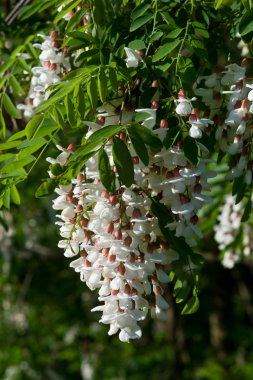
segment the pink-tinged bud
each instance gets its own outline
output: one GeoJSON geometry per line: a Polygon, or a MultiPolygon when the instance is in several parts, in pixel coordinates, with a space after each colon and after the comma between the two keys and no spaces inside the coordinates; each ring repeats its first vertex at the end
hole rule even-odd
{"type": "Polygon", "coordinates": [[[80,252],[80,256],[86,258],[88,255],[86,251],[87,250],[81,250],[80,252]]]}
{"type": "Polygon", "coordinates": [[[139,164],[139,157],[138,156],[134,156],[133,158],[132,156],[132,160],[133,164],[139,164]]]}
{"type": "Polygon", "coordinates": [[[102,251],[101,250],[103,256],[108,257],[109,253],[109,248],[103,248],[102,251]]]}
{"type": "Polygon", "coordinates": [[[249,59],[248,58],[244,58],[241,63],[241,67],[247,67],[249,63],[249,59]]]}
{"type": "Polygon", "coordinates": [[[105,232],[111,234],[112,234],[114,230],[114,226],[113,223],[109,223],[105,228],[105,232]]]}
{"type": "Polygon", "coordinates": [[[151,277],[151,281],[153,285],[156,285],[158,281],[157,276],[158,275],[154,272],[151,277]]]}
{"type": "Polygon", "coordinates": [[[73,199],[71,195],[66,195],[66,201],[70,203],[72,202],[72,198],[73,199]]]}
{"type": "Polygon", "coordinates": [[[181,99],[185,99],[186,97],[186,95],[185,90],[181,89],[180,89],[178,93],[178,98],[181,99]]]}
{"type": "Polygon", "coordinates": [[[132,215],[133,218],[140,218],[142,215],[140,209],[136,208],[134,208],[132,215]]]}
{"type": "Polygon", "coordinates": [[[111,294],[112,296],[116,296],[119,292],[119,290],[113,289],[111,289],[111,294]]]}
{"type": "Polygon", "coordinates": [[[113,166],[113,171],[116,175],[117,171],[117,167],[115,166],[113,166]]]}
{"type": "Polygon", "coordinates": [[[201,193],[202,189],[202,187],[200,183],[197,183],[194,187],[194,192],[197,193],[201,193]]]}
{"type": "Polygon", "coordinates": [[[114,206],[118,203],[118,197],[115,195],[110,195],[109,198],[109,203],[114,206]]]}
{"type": "Polygon", "coordinates": [[[235,103],[234,108],[234,109],[238,109],[241,108],[242,102],[239,100],[235,103]]]}
{"type": "Polygon", "coordinates": [[[119,263],[121,264],[117,267],[117,272],[121,275],[123,276],[124,275],[126,271],[125,267],[123,263],[119,263]]]}
{"type": "Polygon", "coordinates": [[[89,231],[85,231],[84,234],[86,240],[89,241],[90,241],[91,237],[91,232],[89,231]]]}
{"type": "Polygon", "coordinates": [[[141,253],[140,254],[137,258],[137,262],[139,263],[143,263],[144,261],[144,255],[145,254],[141,253]]]}
{"type": "Polygon", "coordinates": [[[127,138],[127,136],[125,132],[121,132],[119,136],[119,137],[121,140],[126,142],[127,138]]]}
{"type": "Polygon", "coordinates": [[[151,104],[151,109],[158,109],[159,107],[159,102],[155,100],[153,100],[151,104]]]}
{"type": "Polygon", "coordinates": [[[101,197],[107,199],[109,199],[109,192],[105,190],[104,189],[101,193],[101,197]]]}
{"type": "Polygon", "coordinates": [[[150,243],[147,245],[147,252],[149,253],[153,253],[155,249],[155,248],[154,244],[150,243]]]}
{"type": "Polygon", "coordinates": [[[54,40],[58,38],[58,31],[56,30],[54,30],[50,32],[50,38],[54,40]]]}
{"type": "Polygon", "coordinates": [[[238,89],[242,89],[244,85],[242,80],[238,80],[236,83],[236,88],[238,89]]]}
{"type": "Polygon", "coordinates": [[[158,286],[154,286],[153,291],[156,296],[159,295],[161,295],[162,291],[161,293],[161,288],[158,286]]]}
{"type": "Polygon", "coordinates": [[[121,240],[122,238],[122,232],[120,230],[116,230],[114,233],[114,239],[117,240],[121,240]]]}
{"type": "Polygon", "coordinates": [[[183,194],[181,194],[179,195],[180,201],[181,204],[185,204],[189,202],[189,201],[188,197],[183,194]]]}
{"type": "Polygon", "coordinates": [[[82,218],[80,222],[81,227],[85,228],[86,226],[87,228],[88,223],[88,219],[84,218],[82,218]]]}
{"type": "Polygon", "coordinates": [[[197,115],[193,114],[192,114],[190,115],[189,116],[189,121],[192,122],[196,122],[198,118],[197,119],[197,115]]]}
{"type": "Polygon", "coordinates": [[[72,201],[72,205],[73,203],[76,207],[78,204],[79,200],[77,198],[73,197],[71,203],[72,201]]]}
{"type": "Polygon", "coordinates": [[[76,219],[75,218],[71,218],[69,221],[70,224],[75,225],[76,223],[76,219]]]}
{"type": "Polygon", "coordinates": [[[191,223],[195,225],[198,223],[198,216],[197,215],[193,215],[190,220],[191,223]]]}
{"type": "Polygon", "coordinates": [[[50,69],[51,62],[49,61],[44,61],[43,63],[43,67],[50,69]]]}
{"type": "Polygon", "coordinates": [[[192,115],[196,115],[197,118],[199,118],[199,110],[197,108],[193,108],[191,112],[192,115]]]}
{"type": "Polygon", "coordinates": [[[55,63],[51,63],[50,66],[50,70],[52,71],[56,71],[57,69],[57,64],[55,63]]]}
{"type": "Polygon", "coordinates": [[[111,262],[115,262],[116,258],[116,255],[114,255],[110,254],[108,257],[108,261],[111,262]]]}
{"type": "Polygon", "coordinates": [[[132,288],[131,291],[131,295],[133,296],[137,296],[138,295],[138,291],[134,288],[132,288]]]}
{"type": "Polygon", "coordinates": [[[77,181],[81,183],[82,182],[85,180],[85,175],[80,173],[79,173],[77,177],[77,181]]]}
{"type": "Polygon", "coordinates": [[[81,213],[83,210],[83,206],[81,205],[77,205],[76,210],[75,209],[76,213],[80,214],[78,213],[81,213]]]}
{"type": "Polygon", "coordinates": [[[159,83],[158,80],[155,80],[153,81],[151,86],[154,88],[158,88],[159,87],[159,83]]]}
{"type": "Polygon", "coordinates": [[[51,45],[53,46],[51,47],[58,48],[59,48],[60,45],[58,41],[54,40],[55,41],[52,41],[51,45]]]}
{"type": "Polygon", "coordinates": [[[99,116],[97,119],[97,124],[101,125],[102,127],[105,123],[105,117],[103,116],[99,116]]]}
{"type": "Polygon", "coordinates": [[[143,50],[137,50],[137,52],[142,59],[146,58],[145,57],[145,51],[143,50]]]}
{"type": "Polygon", "coordinates": [[[74,144],[69,144],[68,148],[67,146],[67,151],[74,152],[76,148],[76,145],[74,144]]]}
{"type": "Polygon", "coordinates": [[[130,260],[129,258],[130,263],[135,263],[135,254],[133,253],[130,254],[130,260]]]}
{"type": "Polygon", "coordinates": [[[164,128],[164,129],[168,128],[168,121],[165,119],[161,119],[160,122],[160,128],[164,128]]]}
{"type": "Polygon", "coordinates": [[[128,295],[132,294],[131,293],[131,288],[129,284],[126,284],[124,289],[124,293],[128,295]]]}
{"type": "Polygon", "coordinates": [[[248,99],[246,98],[247,99],[243,99],[241,106],[242,108],[247,109],[248,108],[250,103],[248,99]]]}
{"type": "Polygon", "coordinates": [[[88,267],[92,267],[92,263],[88,260],[85,260],[85,266],[88,267]]]}
{"type": "Polygon", "coordinates": [[[89,19],[86,17],[84,17],[83,20],[83,25],[88,25],[89,23],[89,19]]]}
{"type": "Polygon", "coordinates": [[[169,249],[170,246],[169,245],[167,242],[161,241],[160,244],[160,248],[163,249],[169,249]]]}
{"type": "Polygon", "coordinates": [[[126,246],[130,246],[132,242],[132,240],[131,236],[128,236],[124,239],[124,243],[126,246]]]}

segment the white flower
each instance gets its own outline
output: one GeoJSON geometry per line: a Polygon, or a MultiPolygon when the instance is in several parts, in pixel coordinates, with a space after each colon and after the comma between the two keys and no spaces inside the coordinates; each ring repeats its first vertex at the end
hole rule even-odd
{"type": "Polygon", "coordinates": [[[138,67],[139,63],[143,62],[143,60],[139,54],[134,50],[127,47],[124,48],[124,49],[127,56],[126,64],[128,68],[131,67],[138,67]]]}

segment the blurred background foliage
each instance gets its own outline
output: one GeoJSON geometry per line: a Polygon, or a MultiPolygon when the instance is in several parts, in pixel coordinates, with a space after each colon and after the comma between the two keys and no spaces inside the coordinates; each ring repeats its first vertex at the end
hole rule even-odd
{"type": "MultiPolygon", "coordinates": [[[[36,174],[46,169],[46,165],[42,159],[40,164],[20,191],[23,195],[22,206],[18,207],[13,206],[12,213],[1,212],[0,242],[0,379],[5,380],[123,380],[128,379],[135,380],[154,379],[167,380],[251,380],[253,371],[253,285],[252,281],[253,263],[239,264],[232,270],[224,269],[219,262],[217,249],[210,234],[202,244],[202,250],[205,254],[206,262],[201,269],[201,281],[200,308],[197,314],[183,317],[168,290],[171,306],[169,321],[165,323],[151,320],[145,321],[143,328],[143,338],[130,344],[121,343],[117,337],[108,337],[106,327],[97,323],[98,315],[93,315],[89,310],[97,304],[95,294],[91,293],[68,266],[68,262],[57,247],[58,237],[54,222],[54,214],[49,200],[34,199],[34,190],[41,181],[36,174]]],[[[3,20],[17,2],[5,0],[0,3],[1,19],[0,45],[2,58],[6,55],[6,41],[9,40],[14,46],[19,44],[28,35],[35,34],[43,27],[44,31],[48,11],[33,15],[32,22],[15,22],[9,27],[3,20]]]]}

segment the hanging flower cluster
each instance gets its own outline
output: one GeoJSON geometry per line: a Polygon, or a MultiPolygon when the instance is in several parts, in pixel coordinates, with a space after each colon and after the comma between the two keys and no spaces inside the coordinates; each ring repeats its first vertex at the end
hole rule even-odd
{"type": "Polygon", "coordinates": [[[23,110],[25,119],[31,119],[35,113],[35,109],[43,100],[47,99],[50,94],[50,91],[46,91],[48,87],[58,82],[65,73],[70,70],[70,65],[68,56],[61,49],[58,39],[58,32],[54,30],[47,36],[41,34],[37,35],[44,40],[41,44],[37,43],[33,46],[41,50],[41,54],[39,56],[41,66],[33,67],[32,70],[33,75],[31,79],[31,83],[29,93],[25,104],[20,104],[16,107],[20,110],[23,110]]]}
{"type": "MultiPolygon", "coordinates": [[[[195,236],[202,236],[196,224],[198,221],[197,212],[210,198],[201,192],[210,189],[207,180],[215,174],[205,167],[209,160],[202,158],[196,168],[192,166],[184,154],[182,141],[168,149],[164,148],[156,153],[149,152],[149,166],[142,163],[127,135],[122,133],[115,139],[124,141],[128,146],[134,167],[134,183],[129,189],[121,183],[113,158],[112,145],[109,141],[104,147],[112,170],[116,171],[116,188],[114,192],[109,192],[100,181],[98,156],[94,156],[86,162],[84,171],[71,181],[70,185],[57,188],[58,198],[54,201],[53,208],[60,211],[59,218],[60,233],[64,240],[59,241],[59,247],[63,248],[65,257],[72,257],[80,254],[80,257],[70,264],[91,290],[99,289],[99,300],[104,304],[93,309],[93,311],[102,311],[101,322],[110,325],[109,335],[119,332],[120,340],[127,341],[141,337],[141,329],[136,322],[145,319],[149,309],[153,318],[166,319],[169,305],[164,298],[162,284],[169,282],[170,278],[166,273],[165,265],[178,258],[178,254],[169,247],[159,227],[158,221],[152,211],[152,199],[156,199],[167,208],[172,221],[166,225],[178,237],[184,237],[189,245],[196,246],[195,236]]],[[[99,124],[86,122],[90,128],[86,138],[105,126],[118,123],[120,118],[123,123],[130,122],[133,116],[133,109],[124,110],[121,116],[113,112],[113,106],[103,106],[100,111],[106,111],[98,115],[99,124]]],[[[156,109],[136,109],[134,113],[145,112],[147,116],[142,125],[150,130],[156,125],[156,109]]],[[[47,158],[51,164],[66,164],[73,149],[72,145],[67,149],[60,148],[63,152],[55,159],[47,158]]],[[[163,141],[168,129],[166,123],[160,122],[161,127],[152,131],[163,141]]]]}
{"type": "Polygon", "coordinates": [[[222,265],[227,268],[233,268],[236,263],[243,258],[249,258],[252,254],[253,232],[253,227],[251,222],[241,223],[243,212],[243,206],[242,201],[236,204],[235,196],[227,195],[218,217],[218,223],[215,227],[215,240],[217,241],[219,248],[223,254],[222,265]],[[237,239],[241,236],[241,239],[237,239]],[[239,240],[240,244],[238,245],[239,240]]]}

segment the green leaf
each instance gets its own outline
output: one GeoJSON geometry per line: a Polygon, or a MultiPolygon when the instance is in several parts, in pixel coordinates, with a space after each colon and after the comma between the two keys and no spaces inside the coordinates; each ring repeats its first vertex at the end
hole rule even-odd
{"type": "Polygon", "coordinates": [[[54,22],[58,22],[58,21],[62,20],[63,16],[64,16],[68,13],[80,3],[80,0],[74,0],[69,3],[70,4],[65,5],[61,11],[61,12],[58,13],[54,20],[54,22]]]}
{"type": "Polygon", "coordinates": [[[138,18],[134,19],[130,26],[130,32],[132,32],[138,29],[144,25],[152,19],[153,19],[154,15],[153,13],[149,13],[144,16],[142,16],[138,18]]]}
{"type": "Polygon", "coordinates": [[[135,133],[135,129],[133,128],[132,128],[128,130],[128,134],[130,138],[134,148],[137,154],[143,163],[143,164],[147,166],[149,163],[149,155],[146,147],[144,143],[140,138],[138,134],[135,133]]]}
{"type": "Polygon", "coordinates": [[[21,67],[21,68],[28,73],[32,74],[32,71],[30,67],[26,62],[25,59],[19,56],[18,58],[17,56],[17,61],[21,67]]]}
{"type": "Polygon", "coordinates": [[[75,127],[77,124],[75,114],[75,110],[73,104],[73,103],[69,96],[66,96],[64,100],[65,107],[67,112],[67,117],[69,122],[72,127],[75,127]]]}
{"type": "Polygon", "coordinates": [[[109,67],[109,78],[111,85],[112,88],[116,93],[118,89],[118,87],[117,75],[115,69],[111,67],[109,67]]]}
{"type": "Polygon", "coordinates": [[[253,7],[251,10],[246,12],[241,19],[240,23],[239,24],[239,32],[246,42],[250,42],[253,36],[253,7]]]}
{"type": "Polygon", "coordinates": [[[102,183],[108,191],[113,192],[114,192],[116,188],[115,183],[115,174],[111,168],[109,159],[107,154],[104,148],[99,149],[98,157],[98,161],[99,179],[100,177],[102,183]]]}
{"type": "Polygon", "coordinates": [[[10,207],[10,188],[7,188],[4,192],[2,196],[1,196],[3,203],[4,207],[7,209],[11,208],[10,207]]]}
{"type": "Polygon", "coordinates": [[[13,185],[10,190],[10,198],[11,202],[17,205],[20,205],[21,202],[19,193],[15,185],[13,185]]]}
{"type": "Polygon", "coordinates": [[[119,125],[111,125],[102,128],[94,132],[89,138],[86,143],[75,151],[69,158],[69,162],[71,162],[81,158],[85,156],[99,146],[99,145],[104,143],[105,141],[121,131],[123,126],[119,125]]]}
{"type": "Polygon", "coordinates": [[[38,129],[42,122],[44,117],[44,115],[40,114],[35,116],[27,123],[25,130],[26,131],[26,135],[28,139],[31,139],[36,132],[37,128],[38,129]]]}
{"type": "Polygon", "coordinates": [[[151,4],[145,3],[144,4],[142,3],[133,10],[131,16],[132,20],[134,20],[140,17],[149,9],[151,4]]]}
{"type": "Polygon", "coordinates": [[[87,12],[87,9],[85,7],[76,11],[74,15],[72,16],[68,22],[66,29],[66,34],[67,34],[75,28],[80,23],[87,12]]]}
{"type": "Polygon", "coordinates": [[[152,42],[156,41],[162,37],[164,33],[160,31],[158,31],[151,35],[150,42],[152,42]]]}
{"type": "Polygon", "coordinates": [[[43,138],[36,138],[36,139],[20,142],[22,143],[17,146],[17,150],[18,148],[19,150],[24,148],[33,146],[38,143],[46,144],[47,142],[47,140],[43,138]]]}
{"type": "Polygon", "coordinates": [[[98,99],[97,84],[95,78],[91,77],[87,85],[87,93],[91,104],[92,110],[95,110],[97,106],[98,99]]]}
{"type": "Polygon", "coordinates": [[[21,168],[21,169],[25,166],[29,164],[35,160],[35,157],[33,156],[29,156],[27,157],[22,159],[14,160],[11,162],[7,163],[4,167],[0,169],[0,174],[7,174],[12,172],[16,170],[21,168]]]}
{"type": "Polygon", "coordinates": [[[101,67],[98,74],[98,88],[99,96],[101,100],[102,104],[103,103],[106,101],[107,91],[107,80],[105,72],[103,68],[101,67]]]}
{"type": "Polygon", "coordinates": [[[146,47],[146,46],[143,40],[133,40],[135,41],[131,41],[128,46],[130,48],[134,50],[138,50],[145,49],[146,47]]]}
{"type": "Polygon", "coordinates": [[[233,196],[237,194],[239,191],[241,187],[244,182],[244,178],[243,175],[239,177],[234,179],[232,189],[232,194],[233,196]]]}
{"type": "Polygon", "coordinates": [[[199,300],[197,296],[195,294],[194,296],[190,298],[186,305],[184,307],[182,311],[182,314],[192,314],[196,312],[198,310],[199,306],[199,300]]]}
{"type": "Polygon", "coordinates": [[[151,130],[144,126],[138,124],[133,127],[134,129],[135,127],[135,133],[142,139],[144,143],[156,149],[161,149],[163,144],[162,143],[161,141],[151,130]]]}
{"type": "Polygon", "coordinates": [[[178,37],[181,33],[184,30],[181,28],[177,28],[173,30],[167,34],[166,35],[165,37],[168,38],[174,39],[178,37]]]}
{"type": "Polygon", "coordinates": [[[209,34],[205,25],[197,21],[194,21],[192,24],[193,28],[194,26],[195,32],[195,33],[199,35],[204,38],[209,38],[209,34]]]}
{"type": "Polygon", "coordinates": [[[13,93],[15,97],[23,96],[25,93],[23,89],[17,80],[14,75],[10,75],[9,81],[11,88],[12,86],[13,93]]]}
{"type": "Polygon", "coordinates": [[[200,150],[198,145],[195,139],[189,136],[187,136],[184,140],[184,145],[183,150],[184,148],[184,153],[189,162],[193,164],[195,166],[199,163],[200,155],[200,150]]]}
{"type": "Polygon", "coordinates": [[[200,58],[207,59],[208,59],[208,54],[204,44],[201,40],[194,38],[191,37],[190,40],[190,46],[200,58]]]}
{"type": "Polygon", "coordinates": [[[245,222],[248,221],[251,215],[252,203],[251,198],[250,196],[246,204],[244,212],[242,217],[241,222],[245,222]]]}
{"type": "Polygon", "coordinates": [[[112,151],[114,162],[116,166],[119,177],[119,179],[126,187],[130,187],[133,184],[134,180],[134,168],[132,160],[132,158],[126,145],[123,140],[120,139],[115,137],[113,140],[112,149],[112,151]]]}
{"type": "Polygon", "coordinates": [[[48,179],[48,180],[42,183],[36,191],[35,194],[36,198],[44,197],[49,195],[53,193],[57,185],[55,181],[51,179],[48,179]]]}
{"type": "Polygon", "coordinates": [[[0,110],[0,138],[4,140],[6,136],[6,126],[4,118],[2,113],[0,110]]]}
{"type": "Polygon", "coordinates": [[[171,42],[166,43],[160,47],[156,53],[154,55],[152,59],[153,62],[156,62],[160,60],[170,54],[181,42],[181,40],[179,39],[176,40],[171,42]]]}
{"type": "Polygon", "coordinates": [[[19,112],[16,108],[7,94],[8,93],[3,93],[2,97],[3,101],[3,105],[5,109],[9,114],[11,116],[17,119],[21,119],[21,116],[19,112]]]}
{"type": "Polygon", "coordinates": [[[15,141],[10,141],[0,144],[0,150],[6,150],[14,148],[18,146],[21,142],[21,140],[17,140],[15,141]]]}
{"type": "Polygon", "coordinates": [[[13,134],[13,135],[9,137],[8,142],[14,141],[23,137],[26,136],[26,130],[24,129],[20,131],[13,134]]]}
{"type": "Polygon", "coordinates": [[[163,142],[164,146],[168,149],[176,144],[177,140],[179,137],[181,133],[181,128],[178,126],[174,126],[176,127],[169,128],[169,129],[163,142]]]}

